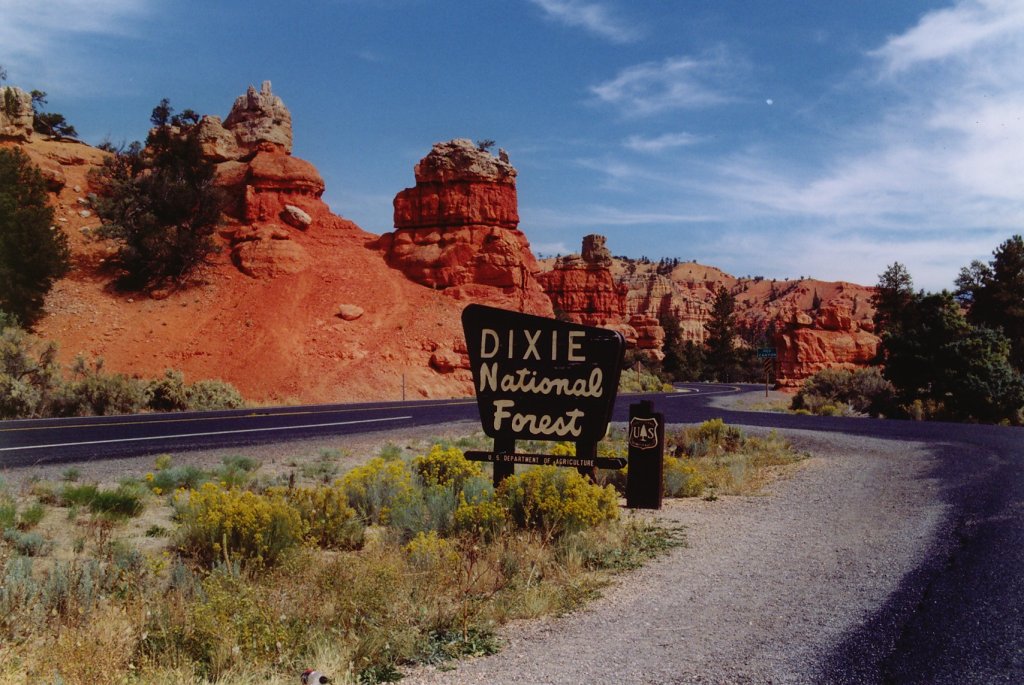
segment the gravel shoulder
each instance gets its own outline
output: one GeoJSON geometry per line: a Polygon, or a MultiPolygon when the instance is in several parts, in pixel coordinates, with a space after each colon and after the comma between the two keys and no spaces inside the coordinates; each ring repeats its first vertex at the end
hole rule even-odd
{"type": "Polygon", "coordinates": [[[937,485],[928,476],[931,458],[922,445],[794,431],[789,437],[814,456],[790,470],[758,497],[726,497],[716,501],[672,500],[656,517],[685,527],[689,545],[624,577],[587,608],[562,617],[514,624],[501,631],[507,647],[497,655],[460,663],[450,673],[422,667],[403,680],[403,684],[467,683],[812,683],[823,656],[880,607],[928,549],[946,514],[937,485]]]}

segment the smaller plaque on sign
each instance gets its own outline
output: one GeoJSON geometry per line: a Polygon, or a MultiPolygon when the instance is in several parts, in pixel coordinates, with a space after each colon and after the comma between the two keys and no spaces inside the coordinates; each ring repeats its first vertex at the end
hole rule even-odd
{"type": "Polygon", "coordinates": [[[629,423],[629,432],[628,443],[629,447],[644,450],[654,449],[658,447],[658,422],[657,418],[651,417],[647,418],[633,417],[629,423]]]}

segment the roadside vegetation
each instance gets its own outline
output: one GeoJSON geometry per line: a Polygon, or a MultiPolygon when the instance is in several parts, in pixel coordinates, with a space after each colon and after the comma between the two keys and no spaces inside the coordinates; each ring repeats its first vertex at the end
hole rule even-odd
{"type": "Polygon", "coordinates": [[[168,369],[162,378],[145,379],[104,371],[102,358],[90,362],[80,355],[67,369],[58,362],[56,345],[30,333],[14,323],[9,316],[0,311],[0,419],[125,414],[153,411],[211,410],[243,407],[245,401],[234,386],[219,380],[201,380],[187,385],[182,372],[168,369]]]}
{"type": "MultiPolygon", "coordinates": [[[[496,490],[482,464],[465,460],[461,447],[484,446],[480,435],[415,449],[388,444],[375,456],[327,483],[318,469],[304,475],[299,461],[276,464],[264,474],[261,463],[242,456],[226,457],[218,468],[204,470],[162,455],[145,476],[105,486],[84,482],[80,470],[67,468],[60,482],[28,480],[16,491],[0,484],[0,681],[83,683],[293,683],[304,668],[314,666],[344,683],[394,682],[403,667],[489,653],[500,648],[494,629],[512,619],[563,613],[592,598],[614,573],[632,568],[682,542],[679,533],[620,513],[621,473],[603,472],[604,484],[593,484],[571,469],[552,467],[521,468],[496,490]]],[[[750,438],[717,420],[673,433],[664,482],[668,496],[716,498],[727,494],[754,492],[776,465],[801,458],[779,437],[750,438]]],[[[601,442],[603,455],[625,453],[622,434],[601,442]]],[[[524,447],[569,453],[572,445],[541,443],[524,447]]],[[[335,450],[309,461],[334,462],[335,450]]]]}
{"type": "Polygon", "coordinates": [[[793,400],[792,409],[821,414],[855,413],[924,420],[928,419],[1021,425],[1024,421],[1024,239],[1019,234],[999,245],[988,264],[975,261],[959,273],[956,293],[915,291],[910,273],[897,261],[880,275],[873,301],[876,311],[874,323],[881,340],[877,369],[857,371],[824,371],[807,380],[793,400]]]}

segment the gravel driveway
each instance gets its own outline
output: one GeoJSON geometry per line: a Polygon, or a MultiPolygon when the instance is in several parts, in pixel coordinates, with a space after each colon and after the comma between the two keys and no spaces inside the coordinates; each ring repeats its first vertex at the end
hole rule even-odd
{"type": "Polygon", "coordinates": [[[786,433],[814,457],[796,466],[758,497],[726,497],[717,501],[671,500],[657,516],[664,521],[684,525],[689,545],[624,577],[597,601],[565,617],[513,624],[501,632],[507,646],[497,655],[458,663],[454,671],[442,672],[430,667],[417,669],[401,682],[407,685],[434,683],[624,684],[632,683],[813,683],[823,658],[845,635],[878,609],[927,550],[947,510],[939,498],[938,485],[927,477],[930,456],[921,445],[807,432],[786,433]]]}

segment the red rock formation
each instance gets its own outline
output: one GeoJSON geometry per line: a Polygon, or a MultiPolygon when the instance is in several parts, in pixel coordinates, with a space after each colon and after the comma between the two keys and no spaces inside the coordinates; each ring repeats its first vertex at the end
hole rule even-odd
{"type": "MultiPolygon", "coordinates": [[[[616,283],[609,268],[610,256],[591,250],[583,250],[582,255],[571,255],[557,259],[552,270],[539,275],[539,281],[552,302],[554,309],[568,320],[586,325],[600,326],[625,323],[625,289],[616,283]]],[[[599,238],[600,250],[607,253],[601,236],[586,236],[583,245],[593,247],[595,238],[599,238]]]]}
{"type": "Polygon", "coordinates": [[[372,246],[381,250],[388,264],[417,283],[440,290],[457,299],[469,299],[543,315],[552,315],[551,303],[545,296],[534,276],[539,268],[524,234],[519,230],[515,181],[516,171],[502,150],[497,158],[477,148],[469,140],[459,139],[437,144],[415,167],[416,186],[400,191],[394,201],[395,232],[382,235],[372,246]]]}
{"type": "Polygon", "coordinates": [[[645,313],[630,314],[628,307],[628,286],[624,283],[617,283],[611,271],[613,260],[602,236],[593,234],[584,237],[581,254],[558,258],[550,271],[541,273],[538,278],[557,312],[568,320],[586,325],[603,326],[622,333],[629,347],[639,349],[650,362],[663,360],[664,329],[660,326],[656,313],[652,316],[645,313]]]}
{"type": "Polygon", "coordinates": [[[309,257],[306,249],[294,239],[296,230],[305,231],[318,225],[338,223],[321,199],[325,186],[323,179],[310,162],[291,156],[292,142],[291,116],[281,99],[272,93],[268,80],[258,93],[251,85],[246,94],[237,98],[225,122],[214,116],[204,116],[194,131],[205,157],[217,165],[216,183],[225,190],[229,199],[224,211],[240,223],[231,225],[222,233],[232,243],[232,258],[241,271],[256,278],[270,278],[277,275],[298,273],[309,267],[309,257]]]}
{"type": "Polygon", "coordinates": [[[779,332],[775,335],[774,344],[778,351],[778,363],[779,385],[783,387],[798,387],[804,379],[826,368],[856,369],[871,364],[876,358],[879,339],[873,332],[863,329],[853,317],[850,309],[845,304],[831,304],[821,307],[814,318],[804,311],[793,311],[786,320],[780,320],[779,332]]]}

